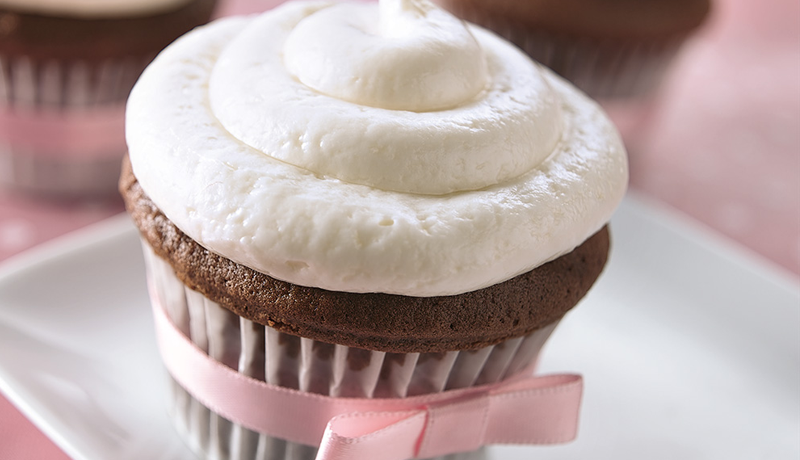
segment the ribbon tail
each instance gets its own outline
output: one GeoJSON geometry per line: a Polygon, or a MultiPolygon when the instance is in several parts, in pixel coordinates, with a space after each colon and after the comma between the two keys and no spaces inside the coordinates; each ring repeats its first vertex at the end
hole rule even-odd
{"type": "Polygon", "coordinates": [[[426,424],[427,415],[425,410],[398,412],[376,412],[347,414],[335,417],[328,423],[315,460],[404,460],[416,457],[416,451],[426,424]]]}
{"type": "Polygon", "coordinates": [[[539,377],[528,381],[536,388],[521,389],[493,394],[488,417],[491,421],[488,425],[486,435],[487,443],[522,444],[546,444],[563,443],[573,440],[577,434],[583,386],[583,379],[578,375],[561,374],[539,377]]]}
{"type": "Polygon", "coordinates": [[[418,454],[419,458],[437,457],[454,453],[471,451],[487,444],[549,444],[565,442],[574,439],[577,431],[582,390],[582,378],[577,375],[562,374],[539,377],[531,377],[505,382],[486,395],[473,395],[460,401],[450,401],[428,407],[428,420],[418,454]]]}

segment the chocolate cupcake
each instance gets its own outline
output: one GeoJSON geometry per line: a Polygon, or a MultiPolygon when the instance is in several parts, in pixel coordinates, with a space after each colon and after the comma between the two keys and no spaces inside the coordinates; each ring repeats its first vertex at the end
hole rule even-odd
{"type": "MultiPolygon", "coordinates": [[[[290,3],[256,17],[222,19],[187,35],[166,49],[141,76],[129,99],[126,125],[130,163],[124,166],[119,188],[142,237],[157,325],[194,344],[189,354],[238,381],[303,400],[313,394],[332,398],[333,405],[372,400],[390,406],[492,387],[529,373],[542,347],[562,317],[586,294],[603,269],[610,245],[606,224],[627,187],[627,163],[619,135],[595,103],[494,34],[465,24],[424,0],[382,0],[380,4],[290,3]]],[[[161,350],[173,379],[172,410],[179,430],[195,451],[207,458],[313,459],[321,439],[275,435],[215,398],[237,397],[237,390],[176,369],[169,339],[161,350]]],[[[421,444],[407,456],[434,456],[471,450],[421,444]]],[[[300,407],[288,405],[285,424],[302,424],[300,407]]],[[[270,408],[235,402],[269,419],[270,408]]],[[[566,441],[570,436],[543,437],[542,442],[566,441]]],[[[557,419],[538,424],[542,428],[561,424],[557,419]]]]}
{"type": "Polygon", "coordinates": [[[688,36],[704,22],[710,10],[710,0],[469,0],[434,0],[463,19],[493,30],[517,45],[534,59],[549,67],[595,98],[629,98],[649,94],[656,88],[672,58],[688,36]]]}
{"type": "Polygon", "coordinates": [[[125,152],[124,129],[124,105],[131,88],[142,71],[158,52],[179,36],[210,19],[216,0],[73,1],[67,0],[0,0],[0,166],[0,186],[12,190],[57,197],[113,198],[121,160],[125,152]]]}

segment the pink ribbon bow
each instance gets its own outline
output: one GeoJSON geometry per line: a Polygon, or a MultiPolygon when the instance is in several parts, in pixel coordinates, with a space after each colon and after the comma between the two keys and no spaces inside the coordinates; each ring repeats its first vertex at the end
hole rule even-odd
{"type": "Polygon", "coordinates": [[[498,383],[407,398],[338,398],[309,393],[272,385],[246,376],[215,361],[189,341],[171,322],[153,297],[153,307],[159,344],[165,365],[174,379],[195,398],[214,412],[251,430],[290,441],[319,447],[317,460],[399,460],[430,457],[474,450],[486,444],[506,443],[521,444],[547,444],[571,441],[576,435],[583,380],[578,375],[517,376],[498,383]]]}

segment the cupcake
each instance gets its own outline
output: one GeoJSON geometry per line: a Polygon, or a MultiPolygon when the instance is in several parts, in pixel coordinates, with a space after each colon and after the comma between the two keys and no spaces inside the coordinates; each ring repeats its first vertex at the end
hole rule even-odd
{"type": "Polygon", "coordinates": [[[710,9],[710,0],[434,0],[461,18],[493,30],[517,45],[534,59],[551,68],[594,98],[632,98],[652,93],[660,81],[673,56],[688,36],[703,23],[710,9]]]}
{"type": "Polygon", "coordinates": [[[77,197],[110,198],[114,196],[122,158],[126,149],[124,135],[124,105],[130,90],[141,72],[160,50],[182,34],[209,20],[216,0],[0,0],[0,187],[17,192],[26,192],[54,197],[77,197]]]}
{"type": "Polygon", "coordinates": [[[585,295],[604,268],[610,243],[606,224],[626,190],[627,162],[619,136],[596,103],[493,33],[467,24],[423,0],[382,0],[378,3],[291,2],[258,16],[225,18],[186,35],[167,48],[143,73],[128,101],[126,128],[129,153],[119,184],[126,206],[141,234],[162,354],[172,380],[171,410],[179,432],[202,458],[249,459],[426,458],[455,453],[455,458],[474,458],[483,444],[498,442],[563,443],[575,435],[580,383],[571,376],[530,377],[537,355],[561,318],[585,295]],[[494,395],[529,384],[537,389],[522,393],[546,402],[501,397],[503,407],[525,420],[497,427],[494,395]],[[368,420],[376,423],[364,437],[357,433],[368,420]],[[405,433],[421,423],[424,433],[405,433]]]}

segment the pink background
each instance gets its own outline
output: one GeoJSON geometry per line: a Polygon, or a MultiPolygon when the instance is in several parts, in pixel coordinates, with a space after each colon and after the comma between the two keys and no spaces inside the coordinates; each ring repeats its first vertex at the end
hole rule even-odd
{"type": "MultiPolygon", "coordinates": [[[[705,27],[684,47],[657,97],[633,111],[629,108],[608,107],[619,122],[630,148],[632,189],[665,203],[784,269],[796,278],[800,277],[800,3],[795,0],[716,0],[714,12],[705,27]]],[[[111,216],[123,210],[118,200],[103,204],[53,203],[0,193],[0,261],[47,240],[111,216]]],[[[62,460],[68,457],[0,395],[0,459],[62,460]]],[[[278,2],[274,0],[227,0],[222,3],[219,15],[262,10],[278,2]]]]}

